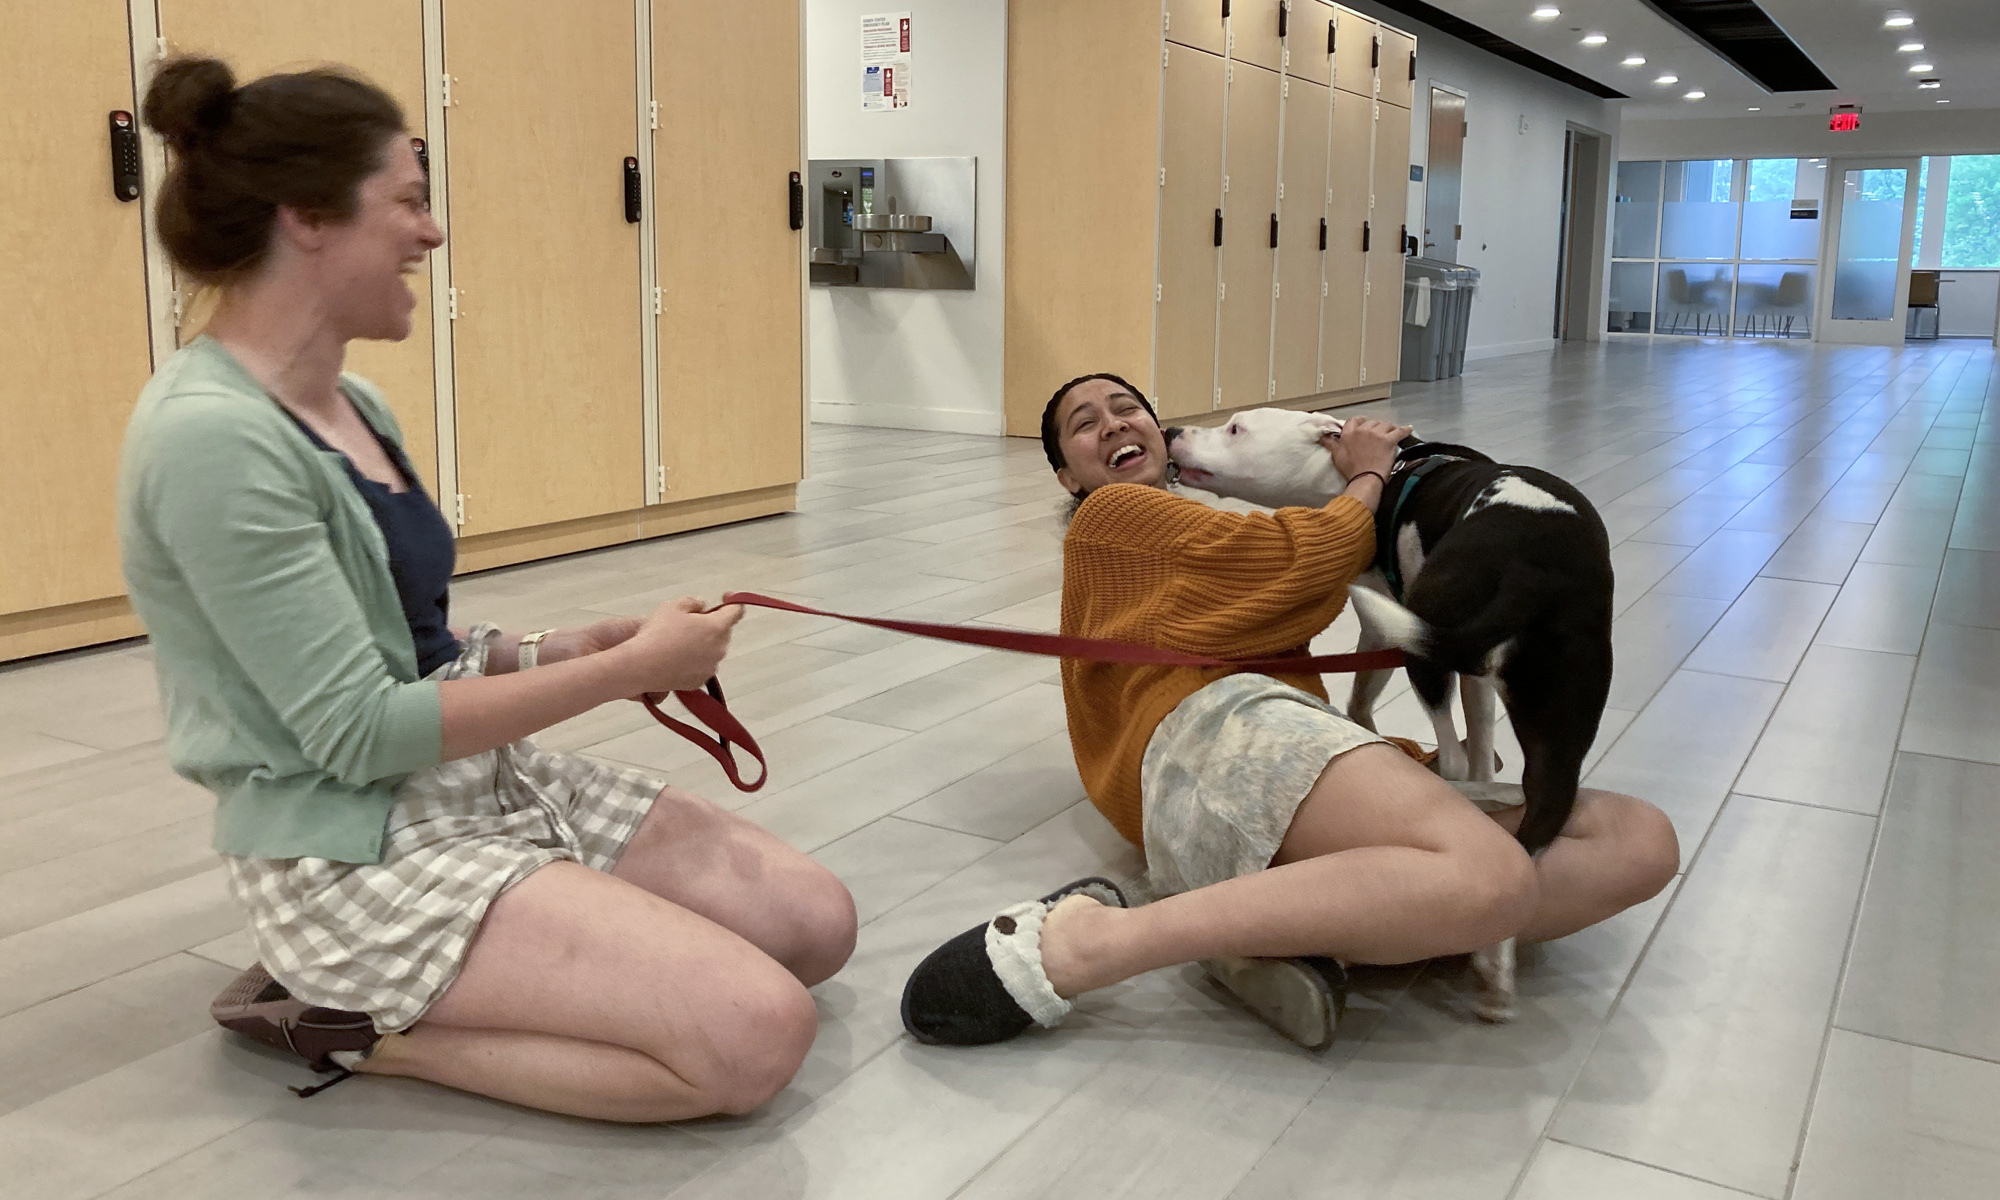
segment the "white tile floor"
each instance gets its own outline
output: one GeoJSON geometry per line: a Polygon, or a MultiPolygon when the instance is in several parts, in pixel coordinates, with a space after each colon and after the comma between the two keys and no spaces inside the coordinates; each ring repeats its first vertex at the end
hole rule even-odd
{"type": "MultiPolygon", "coordinates": [[[[901,1037],[895,1003],[907,970],[936,943],[1010,902],[1089,871],[1133,877],[1140,860],[1080,798],[1051,664],[763,611],[746,620],[726,673],[734,706],[773,753],[773,786],[745,804],[708,762],[623,704],[551,730],[545,742],[654,768],[752,816],[842,874],[866,921],[852,965],[819,990],[823,1032],[796,1084],[754,1117],[634,1129],[557,1119],[413,1083],[360,1079],[306,1103],[282,1090],[302,1072],[209,1027],[204,1004],[249,953],[207,844],[208,798],[166,770],[148,651],[134,644],[0,669],[0,1198],[99,1197],[1066,1197],[1780,1198],[1985,1197],[2000,1171],[2000,396],[1992,349],[1950,341],[1902,350],[1660,340],[1478,363],[1460,381],[1405,386],[1388,409],[1426,432],[1566,474],[1603,507],[1619,570],[1618,673],[1591,782],[1655,799],[1679,825],[1687,870],[1668,893],[1602,926],[1528,954],[1521,1020],[1500,1029],[1469,1022],[1457,967],[1366,972],[1337,1046],[1316,1056],[1282,1043],[1183,968],[1093,995],[1064,1030],[977,1052],[922,1048],[901,1037]]],[[[457,612],[527,627],[643,610],[672,595],[751,587],[854,611],[1052,627],[1060,575],[1056,496],[1033,442],[823,426],[799,514],[473,577],[457,587],[457,612]]],[[[1430,736],[1406,691],[1384,713],[1393,731],[1430,736]]]]}

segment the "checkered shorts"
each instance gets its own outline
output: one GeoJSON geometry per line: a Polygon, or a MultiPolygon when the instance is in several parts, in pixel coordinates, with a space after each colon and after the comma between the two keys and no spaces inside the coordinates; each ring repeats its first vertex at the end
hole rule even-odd
{"type": "MultiPolygon", "coordinates": [[[[271,975],[307,1003],[368,1014],[382,1033],[414,1025],[457,976],[490,902],[549,861],[570,860],[606,872],[615,865],[664,783],[641,771],[615,769],[577,755],[545,752],[524,739],[499,749],[440,764],[411,774],[398,788],[380,864],[351,864],[318,858],[260,859],[224,855],[232,893],[246,910],[256,950],[271,975]]],[[[474,627],[461,657],[431,675],[438,680],[483,675],[490,624],[474,627]]]]}

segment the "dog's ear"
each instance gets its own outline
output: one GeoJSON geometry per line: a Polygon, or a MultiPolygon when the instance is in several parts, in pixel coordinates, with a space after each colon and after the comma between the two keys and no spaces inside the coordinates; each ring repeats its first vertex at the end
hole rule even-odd
{"type": "Polygon", "coordinates": [[[1320,414],[1311,414],[1307,427],[1315,431],[1315,436],[1321,444],[1330,446],[1339,436],[1344,424],[1342,420],[1320,414]]]}

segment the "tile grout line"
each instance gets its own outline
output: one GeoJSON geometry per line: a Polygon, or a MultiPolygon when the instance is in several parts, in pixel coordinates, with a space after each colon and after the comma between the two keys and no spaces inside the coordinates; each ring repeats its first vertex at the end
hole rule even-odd
{"type": "Polygon", "coordinates": [[[1662,1172],[1740,1195],[1757,1197],[1761,1200],[1772,1200],[1763,1194],[1725,1184],[1683,1171],[1608,1151],[1549,1136],[1546,1141],[1590,1153],[1630,1163],[1648,1169],[1662,1172]]]}

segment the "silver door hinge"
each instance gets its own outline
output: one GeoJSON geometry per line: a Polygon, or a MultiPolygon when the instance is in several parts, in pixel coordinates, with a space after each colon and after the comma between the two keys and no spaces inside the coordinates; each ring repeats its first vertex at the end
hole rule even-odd
{"type": "Polygon", "coordinates": [[[454,78],[449,72],[441,74],[442,105],[448,107],[453,105],[452,88],[454,78]]]}
{"type": "Polygon", "coordinates": [[[1170,31],[1171,25],[1171,13],[1170,11],[1163,14],[1163,31],[1170,31]]]}
{"type": "Polygon", "coordinates": [[[1326,198],[1325,202],[1327,205],[1331,205],[1333,201],[1333,190],[1329,187],[1326,191],[1326,198]]]}
{"type": "Polygon", "coordinates": [[[1278,186],[1277,198],[1281,201],[1284,199],[1284,183],[1281,181],[1278,186]]]}
{"type": "MultiPolygon", "coordinates": [[[[1233,82],[1233,63],[1226,66],[1225,83],[1233,82]]],[[[1233,50],[1233,34],[1229,40],[1229,45],[1233,50]]]]}
{"type": "Polygon", "coordinates": [[[184,298],[181,290],[177,287],[170,290],[172,321],[177,329],[180,325],[185,314],[184,298]]]}
{"type": "Polygon", "coordinates": [[[1163,68],[1168,66],[1170,62],[1170,46],[1163,47],[1162,58],[1162,62],[1163,68]]]}
{"type": "Polygon", "coordinates": [[[466,521],[466,495],[458,492],[455,496],[455,512],[456,524],[462,528],[466,521]]]}
{"type": "Polygon", "coordinates": [[[653,315],[658,316],[663,315],[663,288],[655,285],[652,289],[653,315]]]}
{"type": "Polygon", "coordinates": [[[1226,52],[1233,53],[1233,49],[1234,39],[1233,30],[1227,31],[1225,46],[1226,52]]]}
{"type": "Polygon", "coordinates": [[[1275,380],[1271,380],[1267,385],[1267,398],[1275,398],[1275,380]]]}
{"type": "Polygon", "coordinates": [[[1226,300],[1226,281],[1218,284],[1218,300],[1226,300]]]}
{"type": "Polygon", "coordinates": [[[1230,182],[1229,177],[1226,173],[1223,180],[1223,192],[1226,194],[1229,190],[1230,182]]]}
{"type": "Polygon", "coordinates": [[[1322,296],[1323,298],[1329,295],[1328,284],[1323,281],[1322,286],[1322,296]]]}
{"type": "Polygon", "coordinates": [[[1274,281],[1273,290],[1273,298],[1277,300],[1280,296],[1280,291],[1281,285],[1274,281]]]}
{"type": "Polygon", "coordinates": [[[650,123],[649,128],[656,131],[659,127],[659,105],[657,100],[651,100],[649,103],[649,119],[650,123]]]}
{"type": "Polygon", "coordinates": [[[1160,186],[1164,186],[1166,182],[1166,168],[1161,167],[1159,171],[1159,182],[1160,186]]]}
{"type": "Polygon", "coordinates": [[[459,303],[459,289],[454,286],[447,289],[448,307],[448,320],[458,320],[462,314],[459,303]]]}
{"type": "Polygon", "coordinates": [[[1162,285],[1156,284],[1155,293],[1155,299],[1156,303],[1161,302],[1163,293],[1162,290],[1162,285]]]}
{"type": "Polygon", "coordinates": [[[1364,298],[1372,293],[1372,281],[1364,281],[1364,298]]]}
{"type": "Polygon", "coordinates": [[[1320,373],[1317,377],[1317,382],[1316,386],[1324,390],[1324,375],[1320,373]]]}
{"type": "Polygon", "coordinates": [[[155,38],[155,46],[158,58],[163,60],[169,55],[168,41],[163,35],[155,38]]]}
{"type": "Polygon", "coordinates": [[[656,491],[663,496],[668,489],[667,480],[667,467],[663,464],[656,467],[656,491]]]}
{"type": "MultiPolygon", "coordinates": [[[[1289,94],[1289,78],[1287,77],[1281,81],[1281,98],[1288,98],[1289,94]]],[[[1286,65],[1288,65],[1288,57],[1289,53],[1288,50],[1284,52],[1285,56],[1286,65]]]]}
{"type": "Polygon", "coordinates": [[[1218,385],[1214,390],[1213,407],[1217,408],[1221,407],[1222,399],[1222,390],[1218,385]]]}

